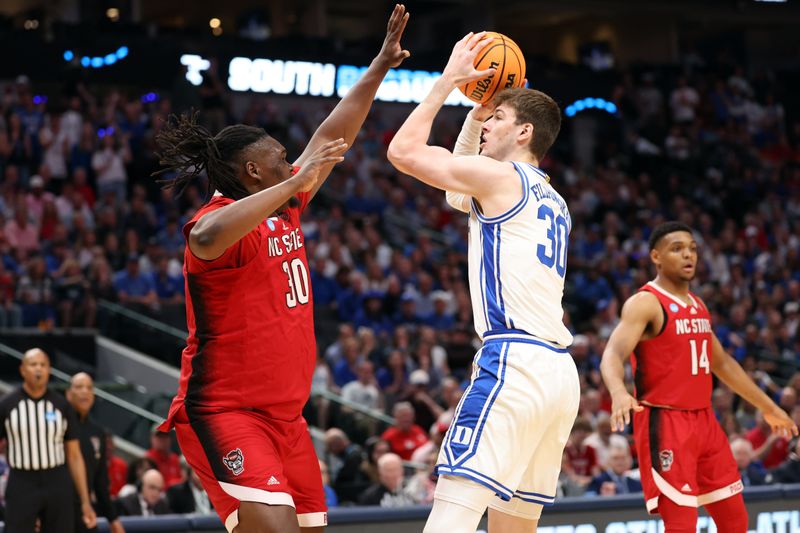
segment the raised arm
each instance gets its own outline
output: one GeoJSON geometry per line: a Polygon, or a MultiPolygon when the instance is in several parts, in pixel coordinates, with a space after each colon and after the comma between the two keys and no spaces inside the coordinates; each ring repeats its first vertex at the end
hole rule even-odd
{"type": "Polygon", "coordinates": [[[492,114],[493,108],[485,105],[477,104],[467,115],[454,147],[453,155],[457,156],[464,156],[479,155],[480,147],[481,128],[483,124],[492,114]]]}
{"type": "MultiPolygon", "coordinates": [[[[457,157],[475,155],[479,155],[479,149],[482,123],[490,116],[492,111],[489,107],[478,104],[469,112],[463,124],[453,150],[453,155],[457,157]]],[[[470,203],[471,197],[463,193],[459,193],[450,191],[446,191],[446,201],[452,207],[460,211],[468,213],[470,209],[470,203]]]]}
{"type": "Polygon", "coordinates": [[[632,409],[637,412],[643,409],[628,391],[624,381],[624,364],[636,346],[646,333],[648,327],[658,319],[661,311],[659,302],[655,296],[646,292],[634,294],[623,306],[619,323],[610,336],[602,357],[600,368],[603,379],[612,397],[612,412],[611,421],[612,429],[622,431],[630,421],[630,413],[632,409]]]}
{"type": "Polygon", "coordinates": [[[296,175],[274,186],[251,195],[202,216],[192,228],[189,234],[188,243],[191,252],[200,259],[211,260],[218,258],[231,246],[257,227],[265,218],[297,193],[311,190],[318,183],[319,177],[326,168],[329,170],[333,165],[343,160],[342,156],[348,145],[339,139],[320,146],[296,175]]]}
{"type": "Polygon", "coordinates": [[[761,411],[775,434],[787,436],[798,436],[798,428],[789,416],[764,393],[748,376],[736,360],[725,351],[715,334],[713,333],[711,370],[721,381],[727,385],[737,394],[749,402],[761,411]]]}
{"type": "MultiPolygon", "coordinates": [[[[306,148],[294,164],[302,167],[308,157],[322,145],[335,139],[341,138],[351,147],[371,107],[378,89],[389,69],[399,66],[405,58],[410,57],[410,52],[402,48],[400,41],[409,17],[404,5],[396,4],[388,23],[386,36],[381,49],[364,74],[342,99],[315,132],[306,148]]],[[[330,173],[333,165],[329,165],[321,170],[317,183],[311,190],[311,198],[315,195],[330,173]]]]}
{"type": "Polygon", "coordinates": [[[473,67],[474,58],[490,38],[484,32],[468,34],[455,45],[447,65],[427,96],[408,117],[391,142],[387,154],[390,161],[397,169],[437,188],[450,192],[467,194],[483,201],[497,194],[514,191],[513,182],[520,183],[512,164],[477,155],[456,157],[449,150],[427,144],[433,121],[448,96],[457,86],[491,74],[493,69],[478,71],[473,67]]]}

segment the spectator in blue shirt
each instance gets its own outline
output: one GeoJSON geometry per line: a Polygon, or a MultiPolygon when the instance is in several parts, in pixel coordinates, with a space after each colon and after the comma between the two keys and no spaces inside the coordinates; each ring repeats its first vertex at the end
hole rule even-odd
{"type": "Polygon", "coordinates": [[[167,251],[172,256],[179,254],[184,250],[185,244],[185,239],[178,224],[177,218],[173,217],[169,217],[167,220],[166,225],[157,235],[157,243],[167,251]]]}
{"type": "Polygon", "coordinates": [[[139,260],[134,254],[128,257],[125,270],[116,273],[114,279],[114,284],[119,301],[124,304],[131,304],[135,306],[141,306],[149,308],[157,308],[158,304],[158,298],[152,278],[141,273],[139,269],[139,260]]]}
{"type": "Polygon", "coordinates": [[[583,301],[593,303],[613,298],[614,294],[606,278],[599,274],[596,261],[588,266],[587,272],[583,272],[575,276],[576,296],[583,301]]]}
{"type": "Polygon", "coordinates": [[[586,495],[593,495],[608,496],[641,492],[642,488],[641,481],[630,476],[629,471],[632,464],[632,460],[630,449],[626,446],[614,446],[610,448],[608,455],[608,468],[603,472],[593,478],[587,488],[586,495]]]}
{"type": "Polygon", "coordinates": [[[364,295],[362,308],[357,311],[353,319],[356,328],[367,327],[371,329],[379,336],[383,334],[389,335],[393,328],[393,323],[383,314],[383,293],[376,291],[369,291],[364,295]]]}
{"type": "Polygon", "coordinates": [[[420,320],[416,311],[416,299],[413,294],[406,292],[401,296],[398,311],[393,315],[392,320],[396,326],[406,326],[413,330],[419,325],[420,320]]]}
{"type": "Polygon", "coordinates": [[[328,508],[337,507],[338,505],[338,498],[336,493],[330,485],[330,476],[327,464],[323,460],[318,460],[323,482],[323,488],[325,496],[325,503],[328,508]]]}
{"type": "Polygon", "coordinates": [[[450,308],[452,300],[452,295],[446,291],[439,290],[432,293],[433,308],[433,312],[427,316],[422,318],[420,322],[432,327],[438,331],[448,331],[452,329],[455,324],[455,317],[450,308]]]}
{"type": "Polygon", "coordinates": [[[341,321],[353,322],[358,312],[362,309],[366,287],[365,279],[363,274],[357,271],[352,271],[348,277],[349,287],[340,291],[337,297],[337,305],[339,317],[341,321]]]}
{"type": "Polygon", "coordinates": [[[326,264],[324,258],[316,258],[310,265],[310,278],[313,289],[313,293],[315,309],[318,308],[328,307],[336,301],[338,285],[335,280],[331,277],[326,276],[325,269],[326,264]]]}
{"type": "Polygon", "coordinates": [[[736,438],[730,444],[732,453],[736,461],[741,477],[744,486],[756,486],[766,484],[767,471],[760,461],[755,460],[755,457],[752,443],[748,440],[743,438],[736,438]]]}
{"type": "Polygon", "coordinates": [[[167,303],[174,304],[178,304],[183,303],[185,286],[184,281],[182,276],[172,276],[169,272],[169,259],[165,256],[161,256],[157,262],[156,270],[152,273],[154,288],[159,300],[163,304],[167,303]]]}
{"type": "Polygon", "coordinates": [[[334,365],[333,372],[334,383],[339,387],[342,387],[348,383],[357,379],[356,369],[361,359],[359,342],[354,338],[348,338],[343,340],[342,349],[342,358],[334,365]]]}

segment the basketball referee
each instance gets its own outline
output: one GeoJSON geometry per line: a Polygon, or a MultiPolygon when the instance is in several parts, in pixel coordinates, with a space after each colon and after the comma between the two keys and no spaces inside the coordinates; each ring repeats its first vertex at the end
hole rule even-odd
{"type": "Polygon", "coordinates": [[[8,439],[7,459],[10,469],[6,493],[5,533],[33,533],[37,517],[41,522],[41,531],[71,533],[74,525],[73,491],[70,474],[80,497],[83,520],[87,527],[94,527],[96,519],[89,497],[87,486],[85,467],[76,433],[77,423],[76,415],[64,396],[49,390],[50,362],[46,353],[35,347],[25,353],[20,368],[23,385],[0,400],[0,437],[8,439]]]}

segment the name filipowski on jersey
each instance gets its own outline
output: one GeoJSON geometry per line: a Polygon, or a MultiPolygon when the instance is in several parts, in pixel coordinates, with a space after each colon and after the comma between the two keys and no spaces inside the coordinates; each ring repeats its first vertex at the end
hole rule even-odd
{"type": "Polygon", "coordinates": [[[530,188],[537,201],[540,202],[545,199],[549,199],[553,201],[557,204],[562,215],[566,219],[570,232],[572,226],[570,214],[566,203],[561,196],[550,187],[541,183],[534,183],[530,188]]]}

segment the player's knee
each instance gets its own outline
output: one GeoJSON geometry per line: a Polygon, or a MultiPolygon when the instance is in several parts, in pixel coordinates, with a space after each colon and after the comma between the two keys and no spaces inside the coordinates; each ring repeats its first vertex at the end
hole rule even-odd
{"type": "Polygon", "coordinates": [[[432,510],[424,527],[423,533],[474,533],[478,526],[483,515],[483,512],[479,512],[461,504],[435,498],[432,510]]]}
{"type": "Polygon", "coordinates": [[[731,497],[725,499],[705,506],[707,511],[714,521],[718,531],[722,532],[739,533],[746,533],[748,530],[748,525],[749,519],[741,492],[731,497]]]}
{"type": "Polygon", "coordinates": [[[435,494],[436,499],[457,504],[483,514],[486,510],[490,502],[494,499],[495,495],[493,491],[469,479],[458,476],[442,475],[439,479],[437,483],[435,494]]]}
{"type": "Polygon", "coordinates": [[[488,527],[489,533],[536,533],[538,525],[538,519],[541,513],[540,508],[538,515],[534,518],[528,514],[518,513],[520,514],[509,514],[508,509],[500,510],[490,506],[489,512],[488,527]]]}
{"type": "Polygon", "coordinates": [[[297,518],[294,508],[286,505],[270,505],[254,502],[241,502],[238,514],[239,524],[234,528],[233,533],[298,533],[299,529],[297,518]]]}
{"type": "Polygon", "coordinates": [[[462,477],[442,476],[438,479],[433,507],[422,533],[474,533],[490,501],[495,496],[492,491],[476,483],[462,477]]]}

